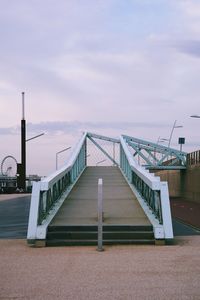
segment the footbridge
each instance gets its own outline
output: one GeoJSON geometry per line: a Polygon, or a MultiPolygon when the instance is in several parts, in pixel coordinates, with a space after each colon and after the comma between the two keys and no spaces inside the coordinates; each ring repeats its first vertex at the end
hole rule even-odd
{"type": "Polygon", "coordinates": [[[186,162],[186,153],[162,146],[146,141],[123,135],[118,138],[113,138],[91,133],[84,133],[72,150],[71,155],[66,165],[51,175],[33,184],[28,229],[27,240],[30,245],[44,246],[65,245],[84,245],[97,244],[98,228],[98,212],[97,207],[98,181],[102,178],[103,200],[103,244],[156,243],[163,242],[173,239],[173,232],[167,182],[162,182],[160,178],[150,173],[149,169],[185,168],[186,162]],[[95,148],[105,157],[99,161],[95,161],[93,153],[95,148]]]}

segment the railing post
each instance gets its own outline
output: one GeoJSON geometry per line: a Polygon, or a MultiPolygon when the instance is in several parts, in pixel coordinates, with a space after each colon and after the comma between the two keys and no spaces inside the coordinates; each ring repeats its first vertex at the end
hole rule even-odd
{"type": "Polygon", "coordinates": [[[40,182],[34,182],[33,187],[31,199],[30,210],[29,214],[29,218],[27,234],[27,239],[30,244],[36,239],[36,233],[38,222],[38,218],[40,198],[40,182]]]}
{"type": "Polygon", "coordinates": [[[103,246],[103,180],[100,178],[98,181],[98,246],[97,250],[100,251],[104,251],[103,246]]]}

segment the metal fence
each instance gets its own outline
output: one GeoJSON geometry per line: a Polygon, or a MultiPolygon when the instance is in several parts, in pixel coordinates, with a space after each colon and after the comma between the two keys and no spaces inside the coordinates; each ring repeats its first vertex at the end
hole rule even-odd
{"type": "Polygon", "coordinates": [[[161,201],[160,190],[156,190],[151,188],[141,177],[137,175],[130,163],[122,145],[121,144],[120,151],[120,166],[129,182],[134,186],[147,204],[156,218],[157,218],[160,224],[163,224],[161,201]]]}
{"type": "Polygon", "coordinates": [[[200,150],[192,152],[188,154],[187,155],[187,166],[192,166],[199,165],[200,163],[200,150]]]}
{"type": "Polygon", "coordinates": [[[149,219],[153,225],[154,229],[154,235],[156,239],[169,239],[173,238],[173,232],[169,199],[168,187],[166,182],[161,182],[160,178],[150,173],[138,164],[133,158],[132,152],[131,154],[125,140],[121,136],[120,141],[120,167],[130,185],[134,191],[137,198],[149,219]]]}

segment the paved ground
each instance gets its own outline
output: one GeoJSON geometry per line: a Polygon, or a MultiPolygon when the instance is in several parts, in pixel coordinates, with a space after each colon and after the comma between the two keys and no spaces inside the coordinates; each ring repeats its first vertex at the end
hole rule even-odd
{"type": "Polygon", "coordinates": [[[200,300],[200,236],[195,236],[191,237],[184,237],[176,239],[176,245],[170,246],[107,246],[104,252],[97,252],[94,247],[29,248],[24,240],[0,240],[0,299],[19,299],[42,300],[46,299],[51,300],[60,299],[67,300],[106,300],[134,300],[185,300],[189,299],[196,300],[200,300]]]}
{"type": "Polygon", "coordinates": [[[1,193],[0,198],[0,238],[25,238],[27,234],[28,221],[30,202],[30,194],[14,194],[2,195],[1,193]]]}
{"type": "Polygon", "coordinates": [[[187,201],[187,199],[174,197],[176,198],[171,197],[171,208],[172,214],[175,218],[193,226],[193,227],[198,228],[200,229],[200,204],[195,202],[187,201]]]}
{"type": "Polygon", "coordinates": [[[25,236],[28,217],[28,212],[30,196],[24,195],[10,195],[6,197],[1,194],[0,199],[0,237],[4,239],[0,239],[0,300],[16,299],[23,300],[41,300],[45,299],[54,300],[86,300],[94,299],[111,300],[155,300],[185,300],[189,299],[200,300],[200,237],[197,231],[173,219],[176,235],[174,245],[168,246],[139,245],[119,246],[106,246],[104,252],[97,252],[95,247],[74,247],[32,248],[27,246],[25,239],[6,239],[5,229],[11,238],[25,236]],[[17,228],[21,223],[24,231],[19,232],[17,228]]]}

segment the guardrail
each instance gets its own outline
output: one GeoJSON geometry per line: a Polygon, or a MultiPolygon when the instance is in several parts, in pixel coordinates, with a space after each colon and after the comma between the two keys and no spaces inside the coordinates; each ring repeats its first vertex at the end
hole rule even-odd
{"type": "Polygon", "coordinates": [[[200,150],[196,151],[193,151],[195,152],[189,153],[187,155],[187,166],[191,166],[198,165],[200,164],[200,150]]]}
{"type": "Polygon", "coordinates": [[[75,148],[73,149],[71,158],[69,160],[66,166],[50,175],[39,182],[35,182],[33,186],[29,218],[28,230],[27,239],[31,243],[38,239],[45,239],[46,234],[46,230],[48,225],[63,202],[67,195],[74,185],[86,166],[86,140],[87,134],[84,134],[75,148]]]}
{"type": "Polygon", "coordinates": [[[120,167],[126,178],[130,186],[133,190],[141,205],[150,221],[153,225],[154,229],[154,234],[156,239],[169,239],[173,238],[173,233],[171,215],[169,199],[168,187],[167,182],[161,182],[159,177],[156,176],[137,164],[133,158],[123,137],[120,137],[120,167]]]}

